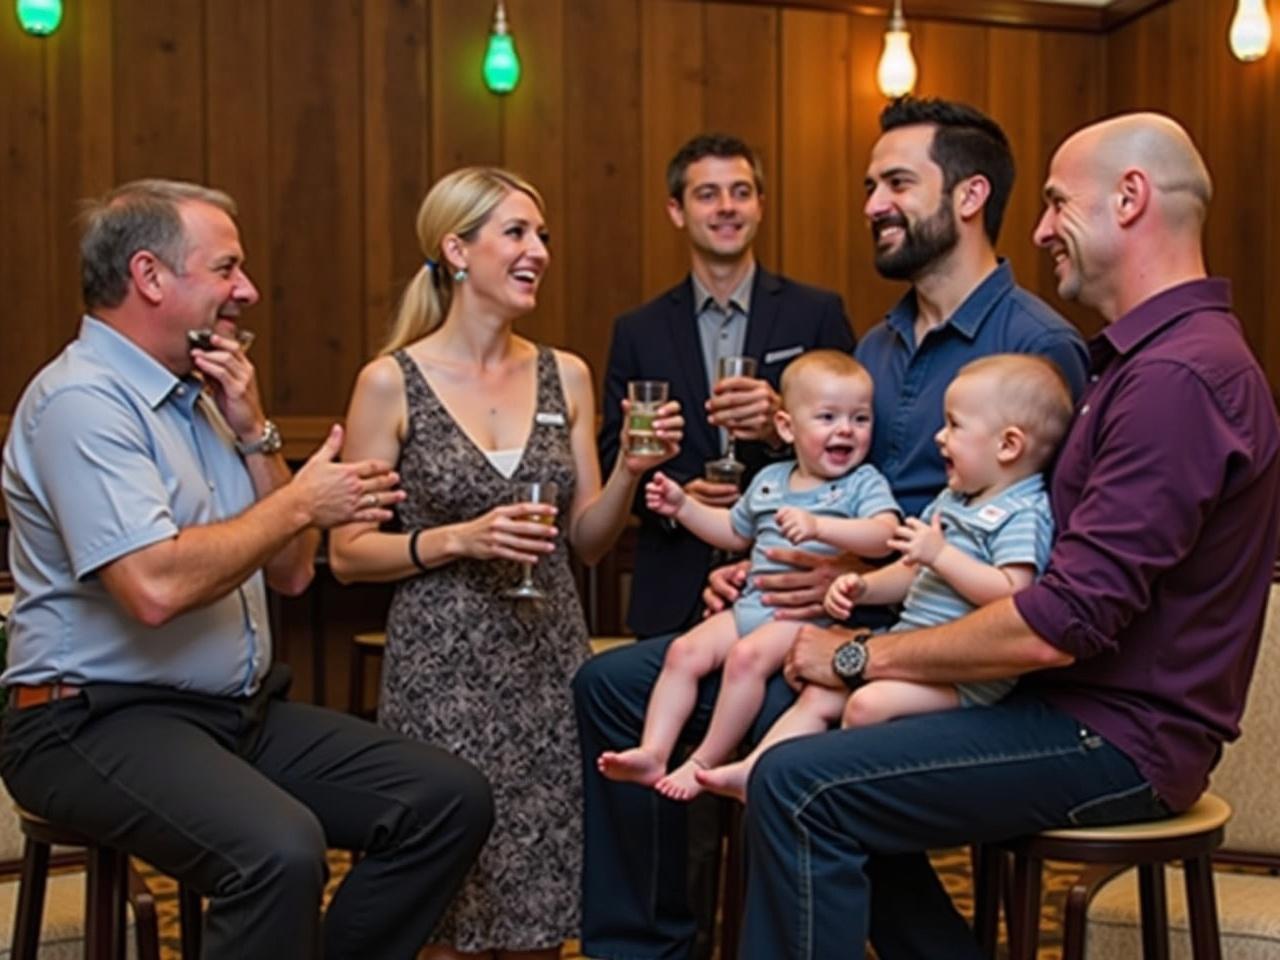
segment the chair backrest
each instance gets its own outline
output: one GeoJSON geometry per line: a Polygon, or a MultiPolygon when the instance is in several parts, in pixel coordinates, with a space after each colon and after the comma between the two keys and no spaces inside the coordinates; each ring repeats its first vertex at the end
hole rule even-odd
{"type": "Polygon", "coordinates": [[[1241,738],[1226,749],[1223,759],[1212,774],[1211,789],[1228,800],[1233,808],[1233,816],[1227,827],[1225,845],[1228,849],[1280,855],[1280,786],[1274,774],[1280,741],[1280,585],[1272,584],[1257,664],[1247,697],[1246,708],[1241,723],[1241,738]]]}

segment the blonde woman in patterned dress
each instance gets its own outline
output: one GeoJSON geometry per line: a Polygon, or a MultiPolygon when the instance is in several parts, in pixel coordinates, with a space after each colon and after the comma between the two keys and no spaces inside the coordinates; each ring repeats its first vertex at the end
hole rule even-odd
{"type": "Polygon", "coordinates": [[[580,769],[568,682],[588,653],[587,632],[568,563],[568,545],[589,564],[607,552],[623,528],[642,473],[676,453],[684,425],[675,402],[664,407],[655,425],[666,449],[658,458],[621,457],[602,486],[593,435],[595,406],[589,367],[575,355],[535,344],[513,332],[513,322],[532,311],[549,259],[542,199],[531,185],[507,171],[471,167],[448,175],[433,187],[420,208],[416,226],[426,261],[405,292],[389,344],[358,376],[349,411],[344,459],[382,458],[395,463],[408,498],[401,506],[402,533],[356,523],[333,533],[330,550],[333,569],[341,580],[399,581],[389,616],[379,709],[381,724],[453,751],[479,766],[494,785],[496,820],[488,845],[424,955],[431,960],[460,957],[555,959],[564,940],[577,935],[581,857],[580,769]],[[555,507],[512,503],[518,482],[556,481],[560,497],[555,507]],[[543,601],[515,600],[503,595],[518,579],[520,563],[532,563],[543,601]],[[537,511],[554,514],[553,527],[528,519],[537,511]]]}

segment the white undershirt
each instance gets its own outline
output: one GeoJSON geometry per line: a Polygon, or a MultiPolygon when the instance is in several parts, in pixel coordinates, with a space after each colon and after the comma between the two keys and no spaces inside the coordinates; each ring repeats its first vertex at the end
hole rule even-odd
{"type": "Polygon", "coordinates": [[[520,461],[523,451],[522,447],[493,451],[486,450],[482,451],[495,469],[507,479],[512,477],[520,461]]]}

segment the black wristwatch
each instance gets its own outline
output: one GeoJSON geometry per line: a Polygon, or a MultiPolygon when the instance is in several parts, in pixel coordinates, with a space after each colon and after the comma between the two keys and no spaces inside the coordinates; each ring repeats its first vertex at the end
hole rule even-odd
{"type": "Polygon", "coordinates": [[[866,682],[864,674],[868,659],[868,654],[865,642],[868,634],[863,634],[845,642],[835,650],[832,660],[832,668],[837,677],[851,690],[855,690],[866,682]]]}

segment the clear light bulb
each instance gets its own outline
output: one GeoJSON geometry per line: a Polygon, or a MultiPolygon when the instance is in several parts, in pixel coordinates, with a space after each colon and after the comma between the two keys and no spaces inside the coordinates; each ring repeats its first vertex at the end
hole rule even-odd
{"type": "Polygon", "coordinates": [[[893,24],[884,35],[884,48],[877,69],[877,82],[882,93],[888,98],[897,98],[912,92],[917,79],[917,67],[910,45],[910,34],[903,25],[903,29],[893,29],[893,24]]]}
{"type": "Polygon", "coordinates": [[[1264,0],[1239,0],[1229,31],[1229,45],[1234,55],[1243,62],[1254,61],[1264,56],[1269,47],[1271,36],[1271,25],[1264,0]]]}

